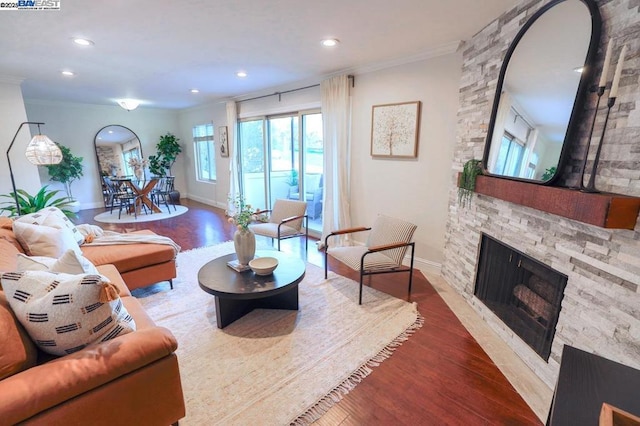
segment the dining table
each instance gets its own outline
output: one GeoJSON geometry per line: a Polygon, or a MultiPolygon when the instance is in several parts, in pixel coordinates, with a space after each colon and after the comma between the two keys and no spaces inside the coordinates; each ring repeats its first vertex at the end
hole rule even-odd
{"type": "Polygon", "coordinates": [[[136,200],[134,206],[136,214],[140,214],[143,204],[151,213],[161,213],[161,209],[154,203],[151,197],[151,192],[159,181],[159,178],[140,179],[127,177],[121,178],[112,178],[112,181],[120,182],[122,185],[126,185],[136,196],[136,200]]]}

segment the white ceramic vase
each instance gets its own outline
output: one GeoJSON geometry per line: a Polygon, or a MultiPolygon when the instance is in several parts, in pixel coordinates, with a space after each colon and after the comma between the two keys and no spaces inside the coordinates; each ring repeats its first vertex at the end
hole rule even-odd
{"type": "Polygon", "coordinates": [[[255,255],[256,244],[255,235],[252,230],[249,229],[245,230],[236,230],[233,240],[238,262],[242,265],[248,265],[249,261],[253,259],[255,255]]]}

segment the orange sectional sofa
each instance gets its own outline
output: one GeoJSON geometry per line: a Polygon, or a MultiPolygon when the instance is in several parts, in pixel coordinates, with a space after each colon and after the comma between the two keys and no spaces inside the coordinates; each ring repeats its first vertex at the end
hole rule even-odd
{"type": "MultiPolygon", "coordinates": [[[[164,280],[170,280],[176,276],[174,253],[171,247],[159,244],[132,244],[125,246],[100,246],[83,248],[83,253],[116,287],[123,305],[136,323],[135,331],[61,357],[52,356],[40,351],[34,344],[8,304],[4,291],[0,290],[0,395],[0,424],[53,425],[174,424],[186,414],[176,353],[177,341],[168,329],[157,326],[147,314],[137,299],[131,296],[130,290],[164,280]]],[[[0,217],[0,272],[16,271],[17,253],[25,253],[8,225],[8,219],[0,217]]]]}

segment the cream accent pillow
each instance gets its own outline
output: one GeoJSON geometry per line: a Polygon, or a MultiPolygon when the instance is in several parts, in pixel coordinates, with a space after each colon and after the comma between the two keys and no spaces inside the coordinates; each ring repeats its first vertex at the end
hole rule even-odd
{"type": "Polygon", "coordinates": [[[81,254],[77,241],[75,239],[71,230],[67,228],[58,228],[42,225],[37,225],[26,223],[19,221],[14,221],[13,226],[13,230],[16,237],[29,256],[43,256],[59,258],[69,249],[81,254]]]}
{"type": "Polygon", "coordinates": [[[96,345],[119,336],[136,330],[136,323],[127,311],[117,293],[113,294],[112,284],[104,283],[100,276],[85,274],[78,275],[60,274],[43,271],[5,272],[0,277],[7,299],[16,316],[36,345],[45,352],[60,356],[76,352],[90,345],[96,345]]]}
{"type": "Polygon", "coordinates": [[[38,256],[30,257],[20,252],[17,256],[17,272],[28,271],[45,271],[72,274],[88,274],[101,275],[95,265],[82,255],[78,254],[73,250],[69,249],[58,259],[42,256],[38,256]]]}
{"type": "Polygon", "coordinates": [[[84,241],[84,236],[62,211],[56,207],[47,207],[36,212],[21,216],[14,221],[36,225],[43,225],[61,229],[69,229],[78,245],[82,244],[84,241]]]}

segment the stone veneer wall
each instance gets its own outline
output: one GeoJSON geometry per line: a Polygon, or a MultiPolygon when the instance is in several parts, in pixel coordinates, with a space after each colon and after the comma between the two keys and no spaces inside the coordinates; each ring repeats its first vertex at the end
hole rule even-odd
{"type": "MultiPolygon", "coordinates": [[[[471,158],[482,158],[488,124],[499,71],[508,46],[524,22],[547,1],[526,1],[504,14],[463,45],[463,68],[460,91],[456,146],[452,173],[443,276],[474,308],[544,382],[553,388],[557,375],[563,345],[568,344],[640,369],[640,224],[633,230],[609,230],[577,222],[486,196],[475,196],[470,208],[461,208],[458,204],[455,183],[464,163],[471,158]],[[549,363],[540,358],[473,295],[481,231],[486,233],[564,273],[569,276],[549,363]]],[[[640,110],[635,108],[640,99],[640,2],[636,0],[603,0],[598,2],[603,21],[596,74],[592,83],[597,83],[609,37],[615,39],[610,80],[623,44],[629,48],[622,76],[617,102],[611,113],[603,147],[596,186],[602,190],[640,197],[640,110]]],[[[582,113],[580,134],[571,149],[571,158],[562,172],[561,182],[567,186],[577,186],[581,160],[587,147],[588,130],[595,105],[595,96],[590,94],[582,113]]],[[[599,136],[604,120],[604,110],[600,110],[594,134],[599,136]]],[[[596,154],[592,146],[590,159],[596,154]]]]}

